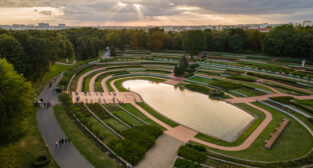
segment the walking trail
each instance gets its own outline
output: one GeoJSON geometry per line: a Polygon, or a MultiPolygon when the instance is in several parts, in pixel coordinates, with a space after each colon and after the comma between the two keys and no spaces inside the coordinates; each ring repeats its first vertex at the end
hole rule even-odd
{"type": "MultiPolygon", "coordinates": [[[[62,168],[91,168],[93,167],[79,152],[74,145],[70,144],[63,145],[61,148],[56,149],[55,144],[59,139],[66,138],[66,136],[59,125],[55,117],[52,107],[48,108],[42,108],[38,110],[36,116],[38,124],[39,129],[44,140],[50,152],[58,164],[62,168]]],[[[51,88],[47,86],[44,88],[38,99],[43,98],[44,102],[53,101],[53,105],[57,104],[59,103],[57,95],[53,90],[53,89],[62,77],[63,75],[62,73],[55,84],[54,82],[51,88]]]]}
{"type": "Polygon", "coordinates": [[[59,62],[54,62],[57,64],[64,65],[68,66],[75,65],[77,61],[76,60],[75,58],[72,63],[68,64],[69,63],[59,62]]]}

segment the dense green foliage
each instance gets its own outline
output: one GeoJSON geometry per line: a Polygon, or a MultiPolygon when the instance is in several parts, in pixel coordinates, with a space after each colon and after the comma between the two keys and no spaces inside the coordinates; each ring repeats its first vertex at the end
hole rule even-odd
{"type": "Polygon", "coordinates": [[[177,158],[174,164],[175,167],[178,168],[202,168],[202,166],[198,163],[193,162],[185,159],[177,158]]]}
{"type": "Polygon", "coordinates": [[[174,68],[174,72],[175,76],[181,76],[185,75],[185,72],[188,71],[189,64],[187,58],[184,56],[185,57],[181,58],[178,64],[178,66],[177,64],[174,68]]]}
{"type": "Polygon", "coordinates": [[[242,87],[244,85],[241,85],[241,84],[228,81],[222,80],[213,80],[213,83],[212,81],[211,85],[219,87],[224,89],[231,90],[237,89],[242,87]]]}
{"type": "Polygon", "coordinates": [[[276,101],[280,103],[287,104],[291,104],[291,100],[294,100],[294,98],[290,96],[282,96],[278,97],[271,97],[270,99],[274,101],[276,101]]]}
{"type": "Polygon", "coordinates": [[[200,152],[199,150],[192,148],[194,147],[186,146],[181,146],[178,151],[178,156],[180,156],[187,159],[197,162],[202,163],[206,160],[206,153],[204,152],[200,152]]]}
{"type": "Polygon", "coordinates": [[[8,63],[5,59],[0,59],[0,120],[0,143],[14,142],[26,132],[28,125],[27,121],[31,115],[34,111],[34,107],[33,103],[35,99],[34,91],[30,83],[25,81],[25,80],[21,75],[17,74],[12,65],[8,63]]]}
{"type": "Polygon", "coordinates": [[[233,76],[227,77],[231,79],[246,81],[249,82],[255,82],[256,80],[256,78],[242,75],[237,75],[239,76],[233,76]]]}
{"type": "Polygon", "coordinates": [[[210,94],[209,93],[211,89],[207,87],[196,84],[187,84],[184,86],[188,89],[202,93],[206,94],[210,94]]]}
{"type": "Polygon", "coordinates": [[[186,52],[192,56],[192,60],[193,58],[193,56],[198,54],[198,53],[206,48],[206,38],[204,34],[201,30],[191,30],[186,32],[185,37],[183,41],[183,48],[186,52]]]}
{"type": "Polygon", "coordinates": [[[64,34],[56,31],[9,31],[3,34],[0,33],[0,58],[6,58],[9,62],[13,64],[18,73],[22,74],[29,80],[35,80],[41,77],[47,70],[48,72],[50,62],[53,62],[59,58],[68,58],[73,57],[74,53],[73,46],[71,42],[67,38],[64,34]]]}

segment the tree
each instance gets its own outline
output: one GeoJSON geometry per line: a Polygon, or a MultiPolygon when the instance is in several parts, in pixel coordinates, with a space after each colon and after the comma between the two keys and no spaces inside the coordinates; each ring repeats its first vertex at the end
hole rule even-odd
{"type": "Polygon", "coordinates": [[[244,41],[243,40],[240,36],[239,34],[233,34],[235,35],[231,36],[228,42],[228,46],[230,50],[230,51],[239,52],[242,50],[244,41]]]}
{"type": "Polygon", "coordinates": [[[149,40],[149,48],[152,50],[159,50],[163,49],[165,45],[166,35],[163,31],[152,31],[154,32],[150,33],[149,40]]]}
{"type": "Polygon", "coordinates": [[[99,53],[99,49],[97,45],[97,39],[92,37],[84,36],[79,38],[78,37],[76,44],[77,48],[76,49],[76,54],[78,58],[83,59],[95,58],[98,57],[99,53]]]}
{"type": "Polygon", "coordinates": [[[190,54],[192,59],[193,59],[193,56],[198,54],[201,51],[206,48],[206,38],[203,32],[199,30],[190,30],[192,31],[187,31],[187,32],[184,38],[183,43],[183,48],[186,52],[190,54]]]}
{"type": "Polygon", "coordinates": [[[27,58],[24,54],[23,48],[22,47],[18,40],[12,36],[11,36],[3,34],[1,35],[0,36],[0,58],[6,58],[6,59],[9,63],[13,64],[18,73],[22,73],[22,74],[26,73],[29,69],[29,68],[27,65],[27,58]]]}
{"type": "Polygon", "coordinates": [[[227,35],[223,33],[221,33],[215,36],[214,37],[213,39],[214,47],[216,51],[220,51],[222,52],[226,50],[227,46],[227,35]]]}
{"type": "Polygon", "coordinates": [[[35,99],[35,95],[31,83],[25,81],[25,80],[21,75],[17,74],[12,65],[8,63],[5,59],[0,59],[0,120],[0,143],[5,144],[3,143],[8,143],[16,141],[24,134],[25,134],[28,126],[27,122],[32,112],[34,112],[34,108],[32,103],[35,99]]]}

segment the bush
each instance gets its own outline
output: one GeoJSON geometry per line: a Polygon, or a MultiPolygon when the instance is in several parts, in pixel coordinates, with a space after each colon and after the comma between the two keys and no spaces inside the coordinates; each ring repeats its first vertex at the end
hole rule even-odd
{"type": "Polygon", "coordinates": [[[109,147],[120,156],[133,165],[136,165],[143,157],[146,151],[145,148],[144,148],[137,144],[128,140],[129,139],[123,139],[119,140],[116,140],[109,143],[109,147]]]}
{"type": "Polygon", "coordinates": [[[283,104],[291,104],[291,100],[294,100],[294,98],[290,96],[281,96],[279,97],[271,97],[270,99],[274,101],[276,101],[283,104]]]}
{"type": "Polygon", "coordinates": [[[155,138],[145,133],[140,131],[135,128],[131,128],[121,132],[121,135],[125,137],[127,139],[143,147],[147,150],[151,148],[154,144],[155,142],[155,138]]]}
{"type": "Polygon", "coordinates": [[[220,90],[214,89],[215,90],[211,90],[209,93],[209,96],[212,97],[223,97],[224,96],[224,92],[220,90]]]}
{"type": "Polygon", "coordinates": [[[155,138],[158,138],[161,134],[162,136],[163,131],[159,128],[151,125],[146,125],[142,126],[137,126],[132,128],[135,129],[136,129],[155,138]]]}
{"type": "Polygon", "coordinates": [[[236,76],[231,76],[227,78],[238,80],[250,82],[254,82],[258,79],[252,77],[240,75],[236,76]]]}
{"type": "Polygon", "coordinates": [[[221,88],[229,90],[233,90],[243,87],[243,85],[236,83],[223,80],[215,80],[210,84],[216,86],[217,86],[221,88]]]}
{"type": "Polygon", "coordinates": [[[208,94],[209,93],[211,89],[210,89],[207,87],[195,84],[188,84],[184,86],[186,87],[186,88],[191,90],[206,94],[208,94]]]}
{"type": "Polygon", "coordinates": [[[200,152],[206,152],[207,151],[205,147],[201,145],[193,144],[188,143],[188,144],[185,145],[189,147],[190,147],[199,151],[200,152]]]}
{"type": "Polygon", "coordinates": [[[175,162],[174,167],[179,168],[202,168],[202,166],[198,163],[193,162],[185,159],[177,158],[175,162]]]}
{"type": "Polygon", "coordinates": [[[194,161],[201,163],[203,163],[206,159],[206,153],[204,152],[200,152],[197,150],[191,147],[185,146],[181,146],[178,151],[178,155],[184,158],[194,161]]]}
{"type": "Polygon", "coordinates": [[[50,160],[50,158],[48,156],[44,155],[43,156],[39,156],[33,164],[34,167],[42,167],[48,164],[49,164],[50,160]]]}

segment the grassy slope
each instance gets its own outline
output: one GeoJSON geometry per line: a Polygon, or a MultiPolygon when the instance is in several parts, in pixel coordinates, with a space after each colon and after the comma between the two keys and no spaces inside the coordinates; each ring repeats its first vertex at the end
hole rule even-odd
{"type": "Polygon", "coordinates": [[[56,105],[54,108],[55,115],[59,123],[66,135],[70,138],[72,142],[81,153],[83,155],[87,158],[86,159],[96,167],[103,168],[108,167],[106,168],[120,167],[113,159],[109,158],[107,154],[103,151],[77,127],[65,112],[62,105],[56,105]]]}
{"type": "MultiPolygon", "coordinates": [[[[50,154],[47,148],[46,147],[39,130],[37,126],[36,115],[35,111],[29,120],[29,129],[26,135],[18,142],[5,147],[1,146],[0,147],[0,156],[7,156],[9,156],[13,158],[9,160],[16,162],[15,163],[13,167],[31,167],[32,164],[37,158],[38,157],[42,155],[46,155],[50,156],[51,160],[51,161],[47,167],[48,168],[57,168],[58,166],[50,154]]],[[[2,160],[1,157],[0,158],[0,162],[5,160],[2,160]]],[[[0,163],[0,167],[1,167],[1,163],[0,163]]]]}

